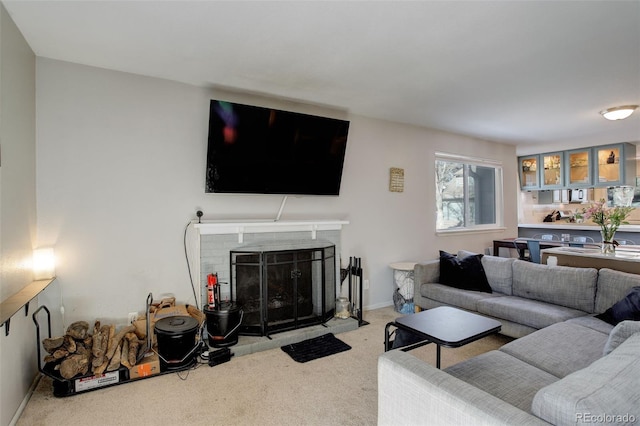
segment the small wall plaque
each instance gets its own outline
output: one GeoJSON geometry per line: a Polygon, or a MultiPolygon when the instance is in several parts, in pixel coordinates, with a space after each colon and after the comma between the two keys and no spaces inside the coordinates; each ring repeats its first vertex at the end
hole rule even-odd
{"type": "Polygon", "coordinates": [[[390,171],[389,192],[403,192],[404,188],[404,169],[392,167],[390,171]]]}

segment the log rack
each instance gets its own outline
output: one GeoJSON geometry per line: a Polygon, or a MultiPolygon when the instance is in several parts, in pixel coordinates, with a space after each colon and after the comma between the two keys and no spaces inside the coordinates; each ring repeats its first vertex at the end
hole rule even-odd
{"type": "MultiPolygon", "coordinates": [[[[137,381],[166,374],[178,372],[193,368],[197,363],[197,357],[201,351],[196,351],[193,356],[193,361],[179,368],[164,371],[144,377],[134,378],[130,378],[129,369],[121,364],[118,369],[113,371],[95,375],[96,374],[90,373],[83,375],[78,375],[70,379],[65,379],[54,368],[53,363],[46,363],[42,366],[41,341],[41,337],[40,324],[38,320],[38,314],[42,311],[46,312],[47,330],[48,337],[51,338],[51,321],[49,309],[43,304],[31,315],[36,326],[36,339],[38,363],[38,369],[44,375],[53,379],[53,395],[57,397],[66,397],[94,390],[137,381]]],[[[148,312],[149,301],[147,301],[147,318],[149,317],[148,312]]],[[[149,326],[147,322],[147,336],[149,336],[149,326]]]]}

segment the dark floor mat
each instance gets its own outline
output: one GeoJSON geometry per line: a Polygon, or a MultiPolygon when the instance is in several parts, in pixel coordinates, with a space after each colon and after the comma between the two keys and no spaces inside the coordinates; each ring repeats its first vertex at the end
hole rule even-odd
{"type": "Polygon", "coordinates": [[[350,348],[352,347],[335,337],[332,333],[329,333],[324,335],[297,343],[283,346],[281,348],[284,352],[288,354],[296,361],[302,363],[352,349],[350,348]]]}

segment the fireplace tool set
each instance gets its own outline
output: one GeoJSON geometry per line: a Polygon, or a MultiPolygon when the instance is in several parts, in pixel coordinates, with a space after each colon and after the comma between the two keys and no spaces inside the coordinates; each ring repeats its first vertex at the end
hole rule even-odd
{"type": "Polygon", "coordinates": [[[369,324],[369,323],[363,320],[363,272],[361,264],[361,258],[355,257],[350,257],[346,275],[348,277],[349,289],[349,299],[352,303],[353,308],[352,310],[353,314],[352,317],[358,320],[358,325],[361,326],[369,324]]]}

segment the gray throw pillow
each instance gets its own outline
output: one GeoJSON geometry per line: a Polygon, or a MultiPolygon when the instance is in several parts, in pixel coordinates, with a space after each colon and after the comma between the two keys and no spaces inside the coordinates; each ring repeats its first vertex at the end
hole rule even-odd
{"type": "Polygon", "coordinates": [[[621,344],[629,337],[634,334],[640,332],[640,321],[633,321],[627,320],[619,323],[613,328],[609,335],[608,341],[606,343],[603,352],[604,357],[610,353],[621,344]]]}

